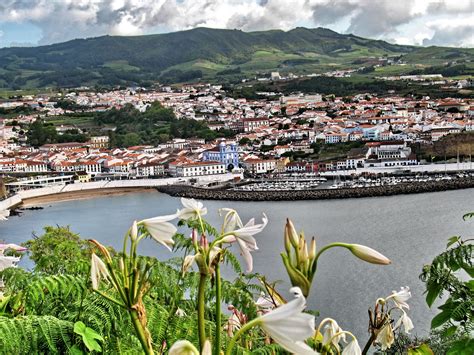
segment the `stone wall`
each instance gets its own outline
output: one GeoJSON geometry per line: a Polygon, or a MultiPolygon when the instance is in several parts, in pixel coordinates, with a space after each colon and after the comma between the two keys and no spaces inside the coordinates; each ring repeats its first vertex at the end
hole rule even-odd
{"type": "Polygon", "coordinates": [[[440,191],[470,188],[474,188],[474,178],[464,178],[460,179],[424,182],[414,183],[403,183],[396,185],[375,187],[359,188],[329,189],[310,190],[304,191],[300,190],[280,191],[239,191],[220,189],[208,189],[185,186],[178,186],[174,185],[157,187],[158,191],[168,194],[172,196],[194,198],[204,200],[226,200],[249,201],[280,201],[303,200],[335,199],[346,198],[355,198],[385,196],[404,194],[422,193],[440,191]]]}

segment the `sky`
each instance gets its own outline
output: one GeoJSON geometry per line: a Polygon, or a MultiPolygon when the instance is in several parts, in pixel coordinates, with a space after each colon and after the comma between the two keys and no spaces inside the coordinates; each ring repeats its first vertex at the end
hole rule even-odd
{"type": "Polygon", "coordinates": [[[48,0],[0,0],[0,47],[15,46],[32,46],[63,42],[71,39],[93,37],[104,35],[138,35],[170,32],[200,27],[239,29],[246,31],[277,29],[289,30],[295,27],[325,27],[341,33],[352,33],[363,37],[386,40],[392,43],[427,46],[432,45],[474,47],[474,0],[251,0],[48,0]]]}

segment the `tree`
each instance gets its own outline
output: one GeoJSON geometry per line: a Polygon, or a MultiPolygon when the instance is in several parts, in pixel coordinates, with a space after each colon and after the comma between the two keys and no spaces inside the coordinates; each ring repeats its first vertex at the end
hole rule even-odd
{"type": "Polygon", "coordinates": [[[136,133],[135,132],[131,132],[126,134],[125,134],[123,138],[122,145],[125,147],[135,146],[140,144],[141,142],[140,136],[136,133]]]}
{"type": "Polygon", "coordinates": [[[88,271],[90,263],[90,248],[88,243],[80,239],[78,235],[70,231],[69,227],[50,227],[48,226],[44,228],[44,234],[28,241],[24,245],[28,248],[30,255],[30,259],[35,262],[35,271],[53,274],[58,274],[62,273],[75,274],[88,271]]]}

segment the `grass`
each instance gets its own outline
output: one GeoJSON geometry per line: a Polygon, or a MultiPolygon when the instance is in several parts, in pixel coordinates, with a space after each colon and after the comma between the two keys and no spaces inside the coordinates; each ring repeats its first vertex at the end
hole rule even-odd
{"type": "Polygon", "coordinates": [[[80,127],[86,127],[95,126],[94,119],[92,116],[82,116],[78,117],[68,116],[51,116],[45,119],[49,123],[51,123],[56,126],[67,125],[74,125],[80,127]]]}
{"type": "Polygon", "coordinates": [[[112,70],[129,72],[134,71],[140,71],[140,68],[131,65],[125,60],[117,60],[113,61],[110,61],[105,63],[103,66],[112,69],[112,70]]]}

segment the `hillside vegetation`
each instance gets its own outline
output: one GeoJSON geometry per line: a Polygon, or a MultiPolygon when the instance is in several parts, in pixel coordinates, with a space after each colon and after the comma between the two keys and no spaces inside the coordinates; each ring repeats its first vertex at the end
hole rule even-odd
{"type": "MultiPolygon", "coordinates": [[[[0,49],[0,88],[11,89],[46,87],[74,87],[84,85],[116,85],[133,84],[148,85],[157,80],[167,83],[193,81],[201,78],[210,79],[217,77],[221,79],[238,80],[245,76],[276,70],[281,72],[314,73],[340,68],[359,67],[380,56],[401,57],[404,61],[424,67],[452,62],[470,62],[474,57],[474,49],[466,49],[433,47],[423,48],[395,45],[383,41],[366,39],[352,35],[343,35],[324,28],[309,29],[297,28],[286,32],[278,30],[255,32],[201,28],[165,34],[126,37],[110,36],[75,40],[46,46],[6,48],[0,49]]],[[[407,70],[414,69],[407,65],[407,70]]]]}

